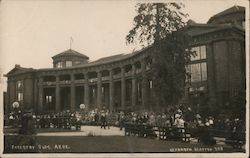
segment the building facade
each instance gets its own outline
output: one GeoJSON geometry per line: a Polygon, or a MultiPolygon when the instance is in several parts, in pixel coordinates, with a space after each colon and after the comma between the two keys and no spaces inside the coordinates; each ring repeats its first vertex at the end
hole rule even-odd
{"type": "MultiPolygon", "coordinates": [[[[26,68],[16,65],[10,72],[5,75],[8,79],[8,84],[6,98],[6,105],[5,112],[11,111],[13,102],[18,101],[21,107],[27,109],[32,109],[38,113],[64,110],[68,109],[73,110],[79,109],[80,104],[84,104],[89,108],[93,108],[105,106],[111,110],[128,109],[138,110],[143,109],[154,109],[154,101],[152,89],[153,84],[151,79],[150,70],[152,59],[153,45],[138,51],[128,54],[121,54],[102,58],[93,62],[89,62],[89,57],[70,49],[52,57],[53,61],[53,68],[40,69],[26,68]]],[[[186,88],[186,94],[184,102],[197,106],[224,105],[230,103],[230,98],[239,93],[245,93],[245,33],[244,29],[245,25],[245,9],[242,7],[234,6],[210,18],[207,24],[199,24],[190,20],[186,28],[187,33],[192,37],[190,44],[197,55],[191,59],[190,63],[185,66],[190,75],[186,88]]]]}

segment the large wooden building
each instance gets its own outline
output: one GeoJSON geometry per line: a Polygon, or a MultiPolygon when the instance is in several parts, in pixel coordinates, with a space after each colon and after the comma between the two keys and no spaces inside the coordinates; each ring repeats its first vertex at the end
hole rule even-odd
{"type": "MultiPolygon", "coordinates": [[[[111,110],[124,109],[154,109],[152,89],[153,82],[150,78],[150,66],[152,62],[151,56],[153,45],[139,51],[128,54],[121,54],[102,58],[93,62],[89,62],[89,57],[71,49],[67,50],[52,57],[53,61],[53,68],[38,69],[26,68],[16,65],[10,72],[5,75],[8,79],[5,113],[12,109],[12,103],[16,101],[20,103],[21,108],[32,109],[38,113],[42,112],[59,111],[67,109],[74,110],[79,109],[79,104],[84,104],[89,108],[105,106],[111,110]]],[[[187,84],[185,100],[189,104],[197,106],[205,106],[204,101],[208,105],[224,105],[229,103],[232,96],[241,93],[245,93],[245,28],[245,8],[239,6],[235,6],[226,10],[211,17],[206,24],[198,24],[191,20],[188,23],[186,30],[192,37],[190,44],[196,52],[198,56],[192,57],[191,62],[186,66],[191,75],[190,79],[187,84]]]]}

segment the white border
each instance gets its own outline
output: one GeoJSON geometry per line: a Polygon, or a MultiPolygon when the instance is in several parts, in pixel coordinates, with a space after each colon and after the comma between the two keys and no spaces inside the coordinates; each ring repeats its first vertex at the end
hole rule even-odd
{"type": "MultiPolygon", "coordinates": [[[[250,43],[249,38],[250,34],[249,27],[250,17],[249,13],[249,9],[250,5],[249,0],[245,0],[247,4],[243,7],[246,7],[246,18],[245,29],[246,27],[245,33],[246,37],[245,41],[246,47],[246,102],[247,100],[246,107],[246,153],[141,153],[120,153],[122,154],[113,153],[109,154],[105,153],[82,154],[83,153],[58,153],[60,154],[54,153],[44,153],[40,154],[40,153],[18,154],[3,154],[3,147],[4,143],[3,140],[4,136],[3,134],[3,130],[0,130],[0,157],[7,157],[5,158],[16,157],[24,158],[33,157],[38,158],[43,157],[41,158],[48,157],[58,157],[62,158],[67,157],[65,158],[71,157],[75,158],[80,157],[101,157],[105,158],[112,157],[157,157],[161,158],[164,157],[175,157],[173,158],[182,157],[188,157],[186,158],[193,157],[201,158],[206,157],[224,157],[222,158],[229,157],[240,158],[249,156],[249,103],[250,99],[249,86],[250,82],[249,77],[250,72],[249,67],[249,61],[250,63],[249,54],[250,43]]],[[[1,123],[0,124],[0,129],[3,129],[3,106],[1,106],[0,111],[0,119],[1,123]]],[[[3,88],[0,82],[0,103],[3,103],[3,88]]],[[[161,0],[157,0],[157,2],[165,2],[167,1],[161,0]]],[[[147,0],[138,0],[136,1],[141,1],[145,2],[147,0]]],[[[178,0],[185,3],[186,0],[178,0]]],[[[3,74],[0,73],[1,78],[3,74]]],[[[0,8],[1,6],[1,1],[0,3],[0,8]]],[[[3,66],[1,65],[0,65],[1,68],[3,66]]]]}

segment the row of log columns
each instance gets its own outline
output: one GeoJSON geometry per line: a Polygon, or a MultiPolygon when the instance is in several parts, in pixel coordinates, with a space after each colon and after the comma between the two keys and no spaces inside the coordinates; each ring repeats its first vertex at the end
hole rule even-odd
{"type": "MultiPolygon", "coordinates": [[[[147,91],[146,67],[146,65],[144,59],[141,63],[142,89],[141,88],[142,98],[142,108],[146,107],[147,101],[146,91],[147,91]]],[[[114,109],[115,99],[114,95],[115,91],[114,78],[114,71],[113,69],[109,69],[109,108],[111,111],[114,109]]],[[[131,100],[131,106],[133,107],[137,106],[137,85],[136,68],[135,64],[132,64],[132,79],[131,100]]],[[[70,108],[72,111],[75,110],[76,106],[76,90],[75,77],[74,73],[70,73],[70,108]]],[[[124,109],[126,108],[126,86],[125,71],[125,67],[121,67],[121,79],[120,77],[121,85],[121,108],[124,109]]],[[[61,110],[61,106],[60,81],[59,75],[56,75],[55,90],[55,108],[56,112],[61,110]]],[[[96,107],[101,107],[102,105],[102,75],[101,71],[97,71],[97,96],[96,107]]],[[[84,72],[84,104],[89,107],[90,101],[90,96],[89,77],[87,72],[84,72]]],[[[38,97],[38,111],[42,111],[43,109],[43,105],[44,101],[43,100],[44,96],[43,89],[43,78],[39,76],[38,97]]]]}

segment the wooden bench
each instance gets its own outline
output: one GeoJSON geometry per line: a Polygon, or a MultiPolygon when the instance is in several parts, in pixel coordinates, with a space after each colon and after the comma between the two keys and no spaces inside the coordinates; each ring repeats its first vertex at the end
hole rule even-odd
{"type": "Polygon", "coordinates": [[[154,138],[158,136],[156,135],[154,130],[152,126],[138,124],[140,125],[137,124],[134,124],[126,123],[125,126],[125,136],[130,136],[130,135],[142,137],[154,138]]]}
{"type": "Polygon", "coordinates": [[[190,140],[190,133],[186,132],[186,129],[185,128],[169,127],[159,127],[159,139],[162,140],[174,140],[178,141],[189,142],[190,140]]]}
{"type": "Polygon", "coordinates": [[[125,126],[125,136],[130,136],[130,135],[142,137],[154,138],[158,137],[160,141],[161,140],[172,140],[185,142],[189,142],[193,138],[198,140],[198,142],[206,143],[204,139],[204,138],[208,140],[210,137],[211,139],[211,144],[213,143],[212,141],[217,141],[214,143],[223,142],[230,145],[234,148],[241,149],[242,147],[245,143],[245,132],[240,132],[234,133],[231,131],[224,130],[210,129],[205,127],[197,128],[188,128],[166,127],[155,127],[147,125],[137,125],[139,124],[126,123],[125,126]],[[214,139],[216,137],[223,138],[222,140],[218,140],[214,139]],[[158,135],[157,137],[156,133],[157,131],[158,135]]]}

